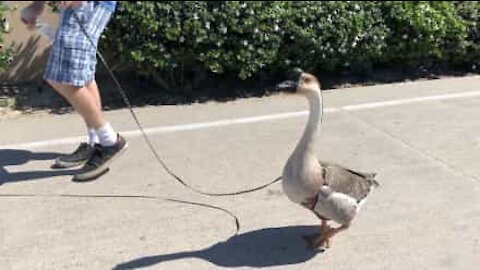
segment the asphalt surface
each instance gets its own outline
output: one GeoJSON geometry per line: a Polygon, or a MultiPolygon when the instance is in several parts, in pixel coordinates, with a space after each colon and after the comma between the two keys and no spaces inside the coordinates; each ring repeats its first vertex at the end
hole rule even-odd
{"type": "MultiPolygon", "coordinates": [[[[106,115],[113,126],[125,135],[130,145],[129,149],[112,164],[110,172],[94,182],[80,184],[70,181],[75,170],[54,170],[49,167],[56,156],[72,151],[85,133],[81,120],[77,114],[53,115],[42,113],[5,119],[0,122],[0,269],[253,269],[478,269],[480,262],[480,76],[405,83],[324,92],[325,116],[318,138],[317,151],[319,157],[360,171],[377,172],[381,187],[372,193],[351,228],[332,239],[332,248],[323,253],[314,253],[308,250],[301,236],[315,231],[319,221],[312,213],[288,201],[278,183],[257,192],[234,197],[208,197],[195,194],[172,179],[154,159],[127,110],[109,111],[106,115]],[[91,195],[144,195],[206,203],[225,208],[237,215],[241,226],[238,235],[231,237],[235,232],[235,223],[231,216],[219,210],[162,200],[125,197],[91,197],[91,195]]],[[[284,164],[297,142],[305,125],[307,104],[303,97],[284,95],[239,100],[234,102],[136,108],[137,113],[156,148],[169,167],[194,187],[209,192],[228,192],[258,186],[280,175],[284,164]]]]}

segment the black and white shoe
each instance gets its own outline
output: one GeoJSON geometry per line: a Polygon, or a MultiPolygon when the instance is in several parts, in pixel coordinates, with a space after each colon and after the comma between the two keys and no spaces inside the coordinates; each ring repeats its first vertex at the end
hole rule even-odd
{"type": "Polygon", "coordinates": [[[73,181],[80,182],[94,180],[108,172],[109,169],[108,166],[111,162],[128,148],[128,144],[123,137],[118,134],[117,144],[107,147],[99,145],[95,145],[93,153],[91,157],[75,176],[74,175],[73,181]]]}
{"type": "Polygon", "coordinates": [[[56,159],[54,165],[51,167],[56,168],[69,168],[78,166],[83,165],[91,158],[94,152],[94,147],[86,143],[81,143],[77,148],[75,151],[70,154],[59,157],[56,159]]]}

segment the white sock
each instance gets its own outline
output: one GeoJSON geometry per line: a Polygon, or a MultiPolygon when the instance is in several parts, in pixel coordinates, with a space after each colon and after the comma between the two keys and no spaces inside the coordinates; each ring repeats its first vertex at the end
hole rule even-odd
{"type": "Polygon", "coordinates": [[[117,134],[113,129],[109,123],[108,123],[101,127],[95,130],[99,138],[101,146],[107,146],[105,147],[111,146],[117,143],[117,134]]]}
{"type": "Polygon", "coordinates": [[[90,128],[92,129],[88,129],[88,138],[87,142],[90,146],[94,146],[95,144],[99,144],[100,142],[99,136],[97,134],[95,130],[96,129],[90,128]]]}

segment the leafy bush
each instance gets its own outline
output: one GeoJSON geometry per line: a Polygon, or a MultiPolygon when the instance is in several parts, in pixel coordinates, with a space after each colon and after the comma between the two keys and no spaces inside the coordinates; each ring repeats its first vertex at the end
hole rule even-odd
{"type": "Polygon", "coordinates": [[[475,70],[480,70],[480,1],[454,1],[455,6],[457,13],[464,21],[467,27],[467,37],[465,41],[465,49],[462,54],[456,55],[456,61],[464,64],[469,65],[475,70]]]}
{"type": "Polygon", "coordinates": [[[302,66],[308,69],[330,71],[336,71],[344,69],[352,69],[357,70],[371,67],[375,61],[381,58],[386,48],[385,38],[389,33],[389,29],[385,26],[378,3],[370,1],[363,2],[351,1],[293,1],[289,3],[285,28],[286,33],[285,41],[279,61],[281,66],[302,66]]]}
{"type": "Polygon", "coordinates": [[[6,47],[3,43],[3,35],[9,32],[9,24],[8,22],[4,16],[4,13],[9,10],[8,9],[1,1],[0,4],[0,72],[4,72],[7,67],[12,61],[13,53],[13,49],[10,47],[6,47]]]}
{"type": "Polygon", "coordinates": [[[166,87],[192,88],[205,78],[206,72],[235,74],[242,79],[248,78],[277,59],[277,54],[282,38],[279,25],[282,15],[281,3],[266,1],[243,2],[233,1],[204,1],[138,2],[123,2],[119,5],[116,16],[109,27],[109,33],[104,46],[117,51],[124,60],[135,63],[135,68],[145,73],[156,75],[157,80],[166,87]]]}
{"type": "Polygon", "coordinates": [[[335,73],[372,71],[379,66],[406,69],[437,65],[451,66],[455,65],[470,66],[478,65],[480,52],[479,2],[453,1],[240,1],[175,1],[167,2],[137,1],[131,2],[121,1],[101,46],[133,67],[138,73],[149,75],[165,88],[194,89],[207,79],[216,78],[221,74],[238,77],[243,80],[254,77],[268,76],[289,70],[294,65],[313,71],[326,71],[335,73]]]}
{"type": "Polygon", "coordinates": [[[454,4],[450,1],[386,1],[381,3],[386,24],[390,30],[390,34],[386,40],[388,44],[384,62],[403,63],[410,66],[424,63],[429,60],[442,59],[448,60],[447,58],[462,49],[463,41],[466,37],[466,26],[462,19],[456,16],[454,4]]]}

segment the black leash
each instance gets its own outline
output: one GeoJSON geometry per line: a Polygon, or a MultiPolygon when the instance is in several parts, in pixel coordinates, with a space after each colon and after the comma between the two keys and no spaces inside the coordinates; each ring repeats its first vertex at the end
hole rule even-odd
{"type": "MultiPolygon", "coordinates": [[[[152,143],[146,134],[126,94],[117,78],[109,67],[101,53],[97,49],[97,54],[115,84],[130,112],[136,124],[140,130],[147,144],[157,160],[171,177],[185,187],[199,194],[209,196],[231,196],[254,192],[265,188],[281,180],[281,177],[278,177],[269,183],[250,189],[227,193],[212,193],[202,191],[191,186],[169,168],[162,159],[154,147],[152,143]]],[[[239,218],[230,211],[224,208],[209,204],[189,201],[149,195],[113,195],[91,194],[14,194],[0,194],[0,197],[21,198],[35,197],[38,198],[90,198],[94,199],[105,198],[130,199],[157,200],[199,206],[224,212],[234,219],[236,228],[236,230],[233,236],[237,235],[240,229],[240,225],[239,218]]],[[[85,36],[89,41],[91,45],[95,48],[95,44],[81,22],[74,9],[72,10],[75,18],[85,36]]]]}
{"type": "MultiPolygon", "coordinates": [[[[106,61],[101,53],[97,49],[97,54],[110,76],[117,88],[121,95],[123,100],[127,106],[136,124],[140,130],[145,140],[151,151],[154,155],[156,159],[162,166],[166,171],[172,177],[185,187],[199,194],[209,196],[231,196],[254,192],[260,190],[269,186],[281,180],[281,177],[278,177],[272,181],[263,185],[250,189],[227,193],[215,193],[205,192],[195,188],[186,182],[169,168],[157,152],[149,138],[146,134],[123,88],[117,78],[109,67],[106,61]]],[[[84,27],[77,14],[73,9],[73,13],[82,31],[93,47],[96,48],[96,46],[94,42],[84,27]]]]}
{"type": "MultiPolygon", "coordinates": [[[[115,84],[130,112],[136,124],[140,130],[147,144],[157,160],[170,176],[185,187],[199,194],[209,196],[231,196],[254,192],[267,187],[281,180],[281,177],[275,178],[272,182],[250,189],[227,193],[212,193],[202,191],[191,186],[169,168],[162,159],[154,147],[152,143],[146,134],[126,94],[117,78],[109,67],[101,53],[97,49],[97,54],[115,84]]],[[[240,223],[238,217],[230,211],[221,207],[216,206],[204,203],[194,202],[169,198],[157,196],[145,195],[98,195],[88,194],[84,195],[78,194],[47,194],[43,195],[39,194],[0,194],[0,197],[10,197],[14,198],[25,197],[61,198],[114,198],[133,199],[156,200],[161,200],[171,202],[193,205],[221,211],[227,214],[233,218],[235,222],[236,228],[235,234],[233,236],[237,235],[240,229],[240,223]]],[[[74,9],[73,14],[82,31],[93,47],[96,48],[95,44],[81,22],[74,9]]]]}

